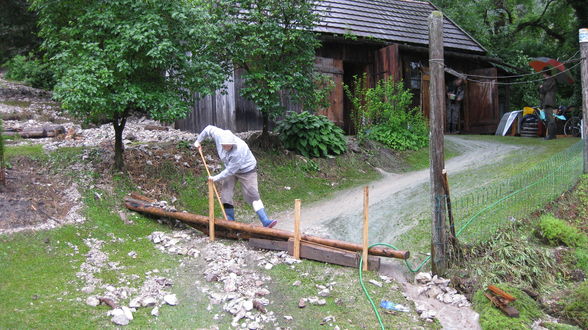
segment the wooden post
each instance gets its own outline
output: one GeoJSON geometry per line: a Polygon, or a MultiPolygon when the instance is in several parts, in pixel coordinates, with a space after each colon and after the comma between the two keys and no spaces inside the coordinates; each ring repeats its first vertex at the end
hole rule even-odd
{"type": "Polygon", "coordinates": [[[443,14],[439,11],[433,11],[428,18],[429,34],[429,50],[430,84],[429,88],[430,100],[430,146],[429,150],[430,162],[430,179],[432,211],[432,242],[431,247],[432,273],[443,276],[447,267],[446,249],[447,243],[445,224],[445,204],[443,200],[444,192],[442,171],[444,167],[444,115],[446,106],[445,95],[444,61],[443,38],[443,14]]]}
{"type": "Polygon", "coordinates": [[[367,272],[368,268],[368,220],[369,198],[369,188],[367,185],[364,189],[364,208],[363,231],[363,242],[362,261],[363,259],[362,270],[367,272]]]}
{"type": "Polygon", "coordinates": [[[214,197],[215,199],[214,192],[214,184],[211,178],[208,181],[208,188],[209,210],[209,239],[212,241],[216,240],[215,239],[215,228],[214,219],[215,211],[214,206],[215,202],[214,197]]]}
{"type": "Polygon", "coordinates": [[[583,115],[583,123],[582,128],[584,143],[584,150],[583,154],[584,164],[583,168],[586,175],[588,172],[588,28],[579,29],[580,57],[582,58],[581,63],[581,79],[582,93],[583,115]]]}
{"type": "Polygon", "coordinates": [[[295,199],[295,208],[294,231],[294,236],[293,257],[296,259],[300,259],[300,245],[301,237],[300,230],[301,200],[299,199],[295,199]]]}

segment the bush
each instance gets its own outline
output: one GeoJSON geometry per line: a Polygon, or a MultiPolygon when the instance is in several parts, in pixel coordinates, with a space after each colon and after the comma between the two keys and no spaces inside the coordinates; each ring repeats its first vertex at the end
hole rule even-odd
{"type": "Polygon", "coordinates": [[[584,282],[579,285],[577,289],[570,294],[566,300],[565,306],[563,311],[565,316],[571,320],[577,323],[580,327],[584,329],[588,329],[588,282],[584,282]]]}
{"type": "Polygon", "coordinates": [[[351,116],[357,132],[357,136],[361,139],[366,137],[397,150],[417,150],[428,145],[428,130],[427,123],[419,108],[411,107],[413,96],[409,89],[405,88],[402,82],[396,82],[391,79],[385,79],[378,82],[374,88],[366,88],[366,75],[355,78],[353,89],[348,86],[344,86],[346,94],[350,99],[353,107],[351,116]]]}
{"type": "Polygon", "coordinates": [[[287,115],[285,119],[281,120],[276,127],[281,141],[287,149],[292,150],[306,157],[325,157],[329,154],[339,155],[346,151],[346,143],[343,131],[326,117],[321,115],[314,115],[305,111],[299,114],[292,112],[287,115]]]}
{"type": "Polygon", "coordinates": [[[534,320],[541,318],[543,314],[536,301],[520,290],[505,284],[499,284],[498,287],[503,290],[512,295],[517,299],[509,304],[519,311],[520,315],[519,318],[512,318],[507,316],[499,309],[492,304],[488,298],[484,296],[484,289],[478,290],[473,297],[473,307],[480,315],[480,324],[483,329],[529,329],[534,320]]]}
{"type": "Polygon", "coordinates": [[[563,244],[569,247],[577,247],[584,248],[588,247],[588,236],[566,222],[560,219],[555,218],[553,215],[543,215],[540,219],[539,224],[540,234],[548,240],[552,244],[563,244]]]}
{"type": "Polygon", "coordinates": [[[48,90],[52,90],[56,82],[53,73],[49,68],[49,65],[40,60],[32,58],[28,58],[22,55],[17,55],[7,62],[5,65],[8,70],[5,76],[10,79],[21,81],[35,88],[40,88],[48,90]]]}

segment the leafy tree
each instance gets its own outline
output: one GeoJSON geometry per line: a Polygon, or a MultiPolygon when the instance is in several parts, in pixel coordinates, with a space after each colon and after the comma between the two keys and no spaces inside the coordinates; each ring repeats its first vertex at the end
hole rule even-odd
{"type": "MultiPolygon", "coordinates": [[[[470,33],[489,50],[490,55],[499,57],[507,63],[520,68],[525,68],[532,72],[527,63],[531,58],[542,56],[565,60],[575,54],[578,49],[578,42],[577,31],[580,26],[588,26],[588,9],[585,0],[479,0],[471,1],[449,0],[433,0],[432,2],[442,8],[445,14],[470,33]]],[[[511,98],[517,106],[538,104],[537,82],[513,86],[511,98]]],[[[563,99],[563,103],[575,104],[579,102],[580,88],[579,77],[576,84],[572,86],[561,86],[558,93],[563,99]]],[[[541,79],[540,74],[527,80],[541,79]]]]}
{"type": "Polygon", "coordinates": [[[154,119],[169,122],[186,115],[190,110],[189,104],[191,92],[203,94],[211,93],[221,86],[227,74],[227,67],[223,61],[222,50],[215,48],[220,44],[218,28],[208,11],[209,5],[201,1],[175,0],[164,1],[152,0],[116,0],[102,1],[80,0],[55,1],[50,0],[32,0],[32,8],[39,13],[40,34],[44,39],[43,46],[47,51],[56,74],[55,97],[62,102],[62,108],[87,121],[107,120],[112,122],[115,133],[115,168],[120,170],[124,167],[122,136],[127,118],[132,111],[148,112],[154,119]]]}
{"type": "Polygon", "coordinates": [[[319,46],[319,41],[312,31],[317,22],[318,18],[313,10],[314,0],[285,1],[281,0],[224,0],[223,5],[216,8],[226,13],[224,24],[225,33],[231,40],[227,42],[233,62],[237,69],[244,69],[244,78],[247,84],[242,90],[242,95],[255,103],[263,114],[263,137],[268,135],[269,119],[285,112],[282,100],[284,94],[307,109],[315,110],[320,92],[315,82],[320,79],[314,72],[315,49],[319,46]]]}
{"type": "Polygon", "coordinates": [[[36,13],[28,10],[30,4],[25,0],[2,0],[0,4],[0,65],[12,57],[19,54],[26,54],[37,48],[40,43],[40,39],[36,35],[37,31],[36,22],[36,13]]]}

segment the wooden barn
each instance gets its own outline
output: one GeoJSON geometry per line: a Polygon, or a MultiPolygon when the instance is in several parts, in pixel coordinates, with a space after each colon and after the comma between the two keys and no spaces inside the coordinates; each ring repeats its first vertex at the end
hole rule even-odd
{"type": "MultiPolygon", "coordinates": [[[[321,45],[316,54],[316,70],[332,77],[335,87],[330,96],[330,107],[322,112],[347,132],[352,133],[353,129],[350,117],[351,107],[343,91],[343,84],[350,85],[356,75],[366,74],[370,85],[385,77],[401,80],[414,93],[414,105],[420,106],[426,117],[429,111],[428,80],[428,32],[427,19],[431,12],[438,9],[429,2],[406,0],[321,0],[317,9],[320,16],[316,31],[320,33],[321,45]]],[[[508,89],[497,85],[495,77],[502,71],[495,65],[501,61],[487,56],[485,48],[453,22],[445,17],[444,25],[445,67],[472,76],[466,83],[466,93],[460,121],[460,130],[465,133],[494,133],[502,114],[508,111],[508,89]]],[[[233,76],[226,93],[208,96],[198,101],[189,117],[176,122],[176,128],[198,132],[209,123],[238,132],[262,129],[262,117],[253,103],[241,97],[239,92],[244,83],[238,70],[233,76]]],[[[455,77],[447,73],[446,82],[451,81],[455,77]]]]}

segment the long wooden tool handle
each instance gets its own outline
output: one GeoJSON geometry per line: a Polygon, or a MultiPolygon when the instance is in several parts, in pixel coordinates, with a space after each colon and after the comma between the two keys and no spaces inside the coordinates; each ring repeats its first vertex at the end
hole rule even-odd
{"type": "MultiPolygon", "coordinates": [[[[220,205],[221,210],[225,220],[228,220],[224,207],[217,190],[215,185],[213,181],[213,188],[216,195],[218,201],[220,205]]],[[[211,175],[210,170],[209,170],[201,148],[198,148],[198,150],[206,170],[209,178],[211,175]]]]}

